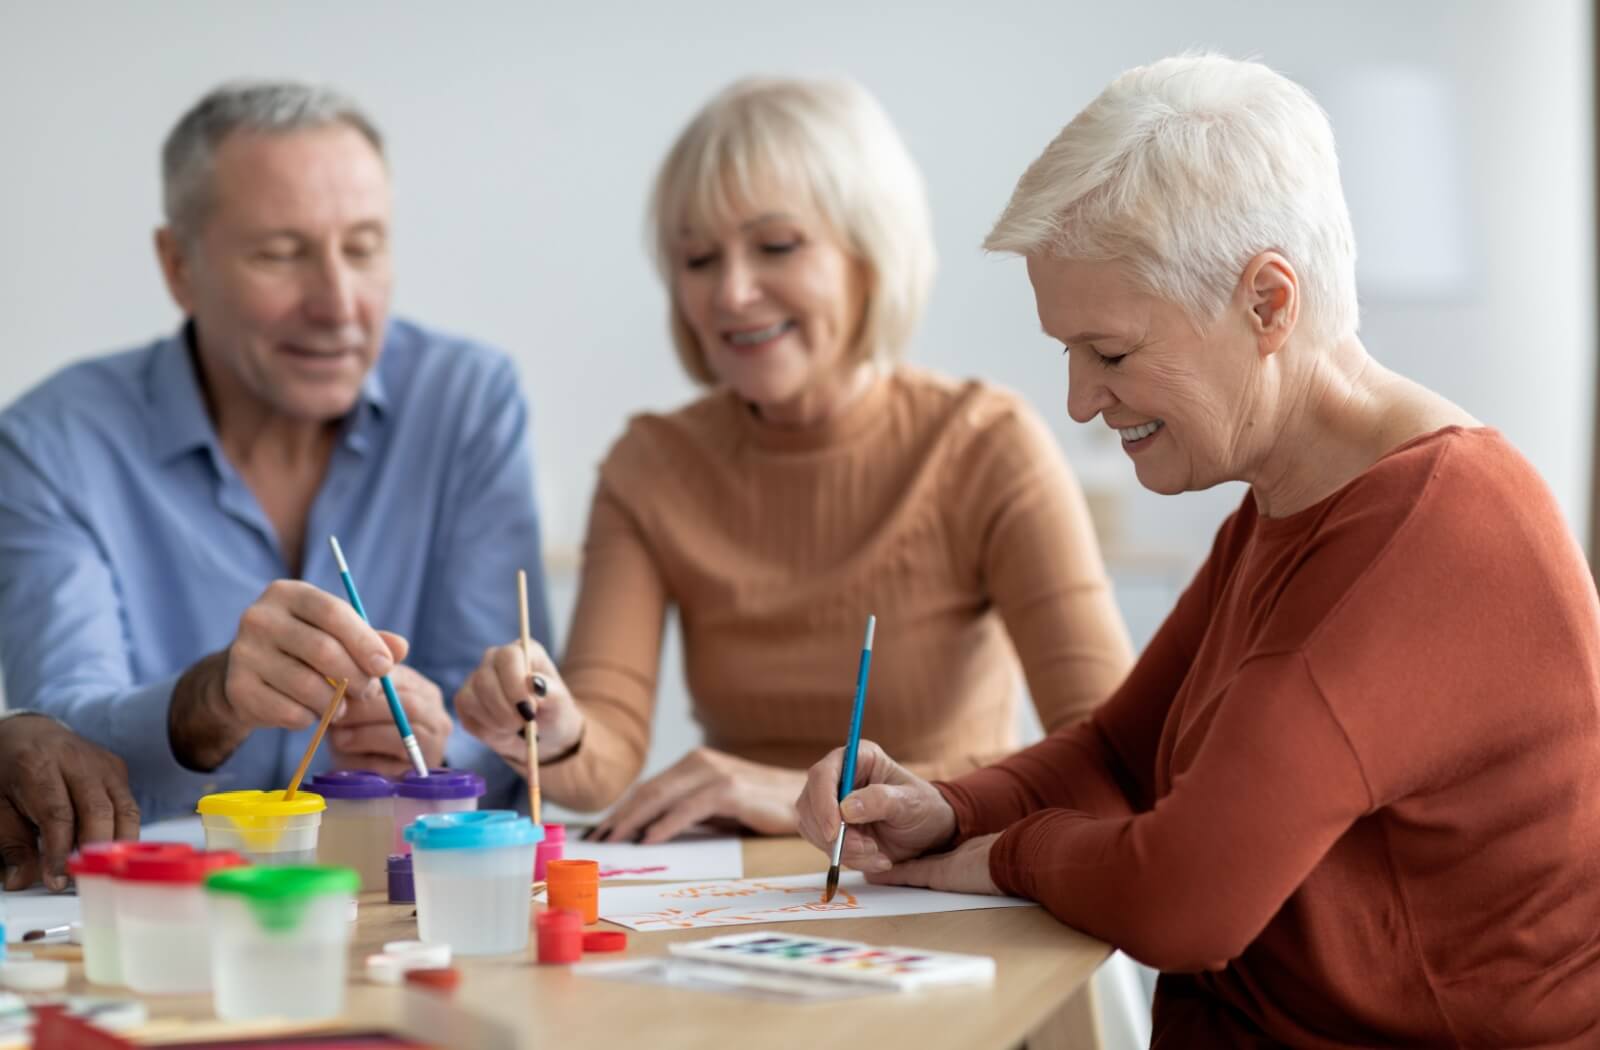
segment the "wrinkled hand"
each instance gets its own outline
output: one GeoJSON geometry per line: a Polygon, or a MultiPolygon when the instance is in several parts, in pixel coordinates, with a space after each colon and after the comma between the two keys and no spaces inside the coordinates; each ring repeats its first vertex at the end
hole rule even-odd
{"type": "Polygon", "coordinates": [[[867,873],[887,871],[893,863],[913,858],[948,843],[956,832],[955,813],[934,786],[899,765],[874,742],[861,740],[858,747],[854,788],[841,804],[837,799],[845,749],[835,749],[809,770],[803,791],[795,802],[800,836],[830,854],[842,818],[849,826],[840,863],[867,873]]]}
{"type": "MultiPolygon", "coordinates": [[[[346,700],[345,710],[335,716],[328,737],[336,768],[368,769],[394,778],[414,769],[391,714],[380,681],[374,678],[360,696],[346,700]]],[[[440,767],[453,724],[438,685],[403,662],[409,647],[404,639],[386,632],[378,632],[390,646],[396,663],[390,677],[429,768],[440,767]]]]}
{"type": "Polygon", "coordinates": [[[130,793],[126,766],[119,757],[85,740],[48,717],[21,715],[0,720],[0,862],[6,890],[20,890],[34,883],[42,873],[47,887],[56,892],[67,885],[66,861],[75,844],[138,837],[140,812],[130,793]]]}
{"type": "Polygon", "coordinates": [[[758,833],[770,835],[793,834],[796,828],[793,799],[804,781],[804,772],[758,764],[701,746],[667,770],[635,788],[597,827],[591,837],[599,841],[665,842],[700,822],[724,817],[758,833]]]}
{"type": "Polygon", "coordinates": [[[922,887],[953,892],[995,895],[1002,893],[990,877],[989,858],[992,845],[1000,834],[996,833],[970,839],[951,851],[898,862],[891,867],[868,871],[866,878],[871,883],[922,887]]]}
{"type": "Polygon", "coordinates": [[[527,723],[518,710],[519,703],[529,704],[537,717],[538,755],[543,762],[570,749],[583,733],[584,716],[546,651],[536,642],[532,644],[532,662],[526,662],[519,642],[487,649],[479,666],[456,694],[455,710],[463,728],[506,760],[522,776],[528,775],[525,738],[520,735],[527,723]],[[536,696],[531,685],[531,676],[538,675],[546,682],[546,696],[536,696]]]}
{"type": "Polygon", "coordinates": [[[390,672],[406,647],[402,638],[370,627],[349,603],[304,581],[277,580],[242,614],[237,635],[227,651],[225,694],[232,715],[243,726],[302,729],[315,724],[333,695],[325,680],[349,680],[348,696],[363,697],[378,676],[390,672]]]}

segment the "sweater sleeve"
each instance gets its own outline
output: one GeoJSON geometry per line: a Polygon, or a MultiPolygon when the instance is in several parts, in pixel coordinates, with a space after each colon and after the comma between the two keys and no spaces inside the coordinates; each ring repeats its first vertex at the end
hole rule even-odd
{"type": "Polygon", "coordinates": [[[1001,890],[1037,900],[1064,922],[1112,944],[1150,966],[1166,971],[1218,970],[1243,952],[1346,830],[1374,807],[1361,766],[1341,727],[1315,685],[1302,652],[1249,660],[1210,707],[1210,724],[1183,774],[1153,809],[1117,816],[1103,816],[1073,808],[1046,808],[1022,819],[1000,834],[990,853],[990,873],[1001,890]]]}
{"type": "MultiPolygon", "coordinates": [[[[948,476],[959,489],[943,501],[960,515],[953,530],[980,568],[982,585],[1004,623],[1024,671],[1031,696],[1047,733],[1082,721],[1117,688],[1132,666],[1132,648],[1112,591],[1082,491],[1052,436],[1027,406],[1008,396],[991,394],[966,410],[968,423],[976,431],[948,476]]],[[[974,766],[1001,757],[983,755],[974,766]]],[[[966,770],[942,769],[936,772],[948,775],[966,770]]]]}
{"type": "Polygon", "coordinates": [[[600,810],[614,802],[640,773],[647,755],[668,596],[662,573],[635,519],[602,476],[593,501],[584,548],[580,588],[561,672],[585,716],[586,726],[576,755],[540,768],[541,790],[554,801],[582,811],[600,810]]]}
{"type": "Polygon", "coordinates": [[[1154,770],[1159,741],[1170,707],[1191,666],[1210,617],[1227,551],[1237,542],[1237,514],[1222,525],[1209,556],[1121,684],[1087,721],[1056,730],[1037,744],[950,782],[937,785],[956,812],[959,840],[1000,831],[1042,808],[1063,807],[1104,816],[1118,816],[1149,809],[1155,796],[1154,770]]]}

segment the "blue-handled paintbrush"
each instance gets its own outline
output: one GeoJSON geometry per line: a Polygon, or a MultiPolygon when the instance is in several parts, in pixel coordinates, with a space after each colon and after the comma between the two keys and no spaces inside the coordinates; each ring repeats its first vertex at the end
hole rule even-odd
{"type": "MultiPolygon", "coordinates": [[[[428,777],[428,768],[416,738],[389,675],[381,676],[381,684],[394,721],[401,736],[406,751],[418,775],[428,777]]],[[[370,624],[337,538],[330,534],[329,539],[344,588],[351,603],[364,622],[370,624]]]]}
{"type": "MultiPolygon", "coordinates": [[[[870,668],[876,616],[869,615],[859,664],[854,704],[837,797],[841,803],[853,789],[860,734],[870,668]]],[[[847,825],[841,816],[838,833],[833,847],[823,902],[828,903],[836,893],[840,874],[840,864],[847,825]]]]}

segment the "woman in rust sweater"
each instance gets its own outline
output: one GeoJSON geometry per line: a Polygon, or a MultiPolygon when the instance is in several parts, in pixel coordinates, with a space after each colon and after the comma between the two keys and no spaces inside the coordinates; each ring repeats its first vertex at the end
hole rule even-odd
{"type": "Polygon", "coordinates": [[[1600,607],[1585,562],[1545,484],[1504,438],[1440,397],[1379,366],[1357,340],[1352,240],[1328,121],[1306,91],[1260,65],[1204,56],[1170,59],[1123,74],[1065,128],[1023,177],[986,246],[1025,256],[1044,330],[1068,347],[1071,416],[1116,427],[1142,485],[1170,494],[1240,479],[1251,487],[1197,576],[1124,683],[1090,719],[988,768],[935,785],[888,757],[895,749],[863,744],[857,790],[837,805],[838,753],[818,764],[799,803],[802,834],[824,848],[847,820],[846,858],[874,880],[1033,897],[1065,921],[1160,969],[1153,1046],[1600,1046],[1600,607]]]}
{"type": "Polygon", "coordinates": [[[636,416],[602,463],[585,542],[579,600],[561,669],[540,651],[529,669],[515,644],[491,650],[455,700],[462,724],[525,773],[516,702],[529,699],[529,670],[549,682],[537,715],[544,796],[583,811],[612,805],[639,774],[647,751],[665,614],[675,604],[681,621],[689,692],[706,744],[631,794],[601,824],[599,835],[661,841],[702,820],[725,817],[762,833],[792,833],[804,773],[848,728],[851,683],[868,613],[880,621],[867,726],[930,777],[965,772],[1013,749],[1018,657],[1043,725],[1054,729],[1085,718],[1126,673],[1132,658],[1079,489],[1047,431],[1017,397],[981,383],[952,381],[897,363],[922,310],[934,269],[930,220],[920,176],[890,123],[865,90],[845,81],[756,80],[737,83],[714,98],[682,133],[660,170],[652,207],[659,267],[670,292],[672,337],[686,370],[710,392],[677,412],[636,416]]]}

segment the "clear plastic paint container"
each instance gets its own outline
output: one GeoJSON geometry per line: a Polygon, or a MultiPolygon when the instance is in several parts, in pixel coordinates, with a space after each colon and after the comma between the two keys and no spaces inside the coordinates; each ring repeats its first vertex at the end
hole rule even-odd
{"type": "Polygon", "coordinates": [[[349,867],[358,873],[361,891],[383,890],[386,886],[386,863],[393,846],[394,805],[395,783],[375,772],[359,770],[342,770],[317,774],[306,782],[306,789],[324,798],[326,805],[318,837],[317,854],[319,864],[349,867]]]}
{"type": "Polygon", "coordinates": [[[525,951],[528,943],[532,868],[536,846],[543,838],[543,829],[509,810],[489,810],[476,812],[427,814],[418,818],[405,832],[412,845],[419,938],[429,944],[448,944],[457,955],[504,954],[525,951]]]}
{"type": "Polygon", "coordinates": [[[244,865],[243,859],[234,852],[201,852],[184,845],[162,844],[163,848],[126,854],[120,858],[115,890],[118,942],[123,980],[130,989],[143,994],[196,994],[211,990],[209,919],[202,882],[215,872],[244,865]]]}
{"type": "Polygon", "coordinates": [[[360,877],[350,868],[330,866],[279,866],[232,869],[210,876],[204,884],[212,920],[210,941],[215,1012],[222,1020],[241,1021],[273,1016],[296,1020],[333,1018],[343,1010],[351,928],[347,918],[360,877]]]}
{"type": "Polygon", "coordinates": [[[267,791],[242,790],[204,796],[196,808],[202,818],[207,850],[236,850],[251,863],[266,865],[314,865],[317,860],[318,836],[325,804],[321,795],[305,790],[299,791],[292,799],[284,800],[284,790],[267,791]]]}
{"type": "Polygon", "coordinates": [[[426,778],[409,771],[397,783],[394,805],[394,837],[392,853],[401,854],[411,852],[411,845],[405,836],[405,829],[419,816],[432,813],[475,811],[485,791],[485,783],[482,777],[470,771],[435,769],[426,778]]]}
{"type": "Polygon", "coordinates": [[[130,851],[150,853],[151,847],[168,845],[154,843],[103,842],[86,845],[69,858],[67,867],[75,882],[81,909],[81,935],[86,978],[95,985],[121,986],[123,982],[116,926],[115,879],[122,857],[130,851]]]}

